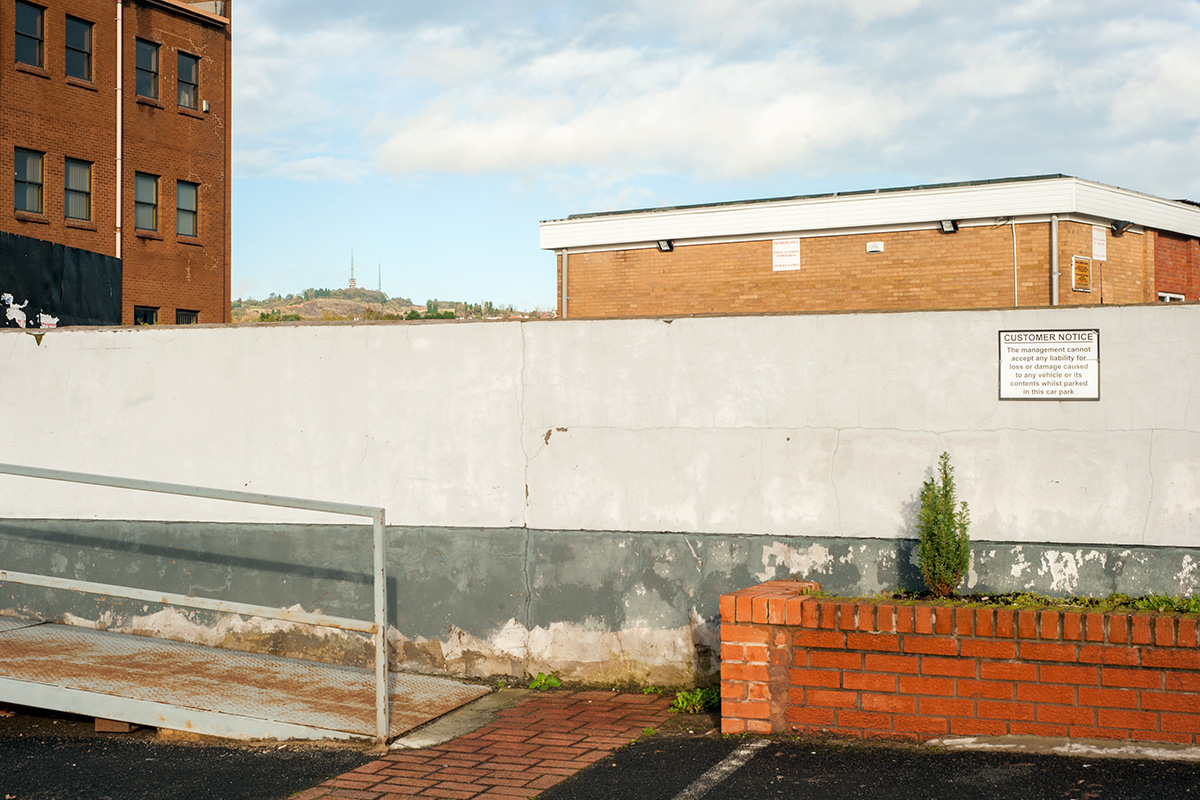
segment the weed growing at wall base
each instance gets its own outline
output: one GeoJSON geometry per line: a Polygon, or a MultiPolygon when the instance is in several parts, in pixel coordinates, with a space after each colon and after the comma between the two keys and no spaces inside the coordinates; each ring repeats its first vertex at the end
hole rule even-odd
{"type": "Polygon", "coordinates": [[[669,709],[672,713],[701,713],[714,710],[720,706],[720,689],[713,687],[684,690],[677,693],[669,709]]]}
{"type": "Polygon", "coordinates": [[[542,690],[550,688],[558,688],[562,685],[561,680],[552,674],[547,674],[539,672],[536,677],[531,680],[529,684],[529,689],[542,690]]]}

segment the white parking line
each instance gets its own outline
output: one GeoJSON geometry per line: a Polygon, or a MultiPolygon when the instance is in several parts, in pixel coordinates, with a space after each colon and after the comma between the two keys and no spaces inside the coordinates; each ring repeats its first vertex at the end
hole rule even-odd
{"type": "Polygon", "coordinates": [[[676,796],[673,800],[699,800],[733,773],[744,765],[761,749],[771,743],[769,739],[759,739],[742,745],[719,763],[707,771],[682,792],[676,796]]]}

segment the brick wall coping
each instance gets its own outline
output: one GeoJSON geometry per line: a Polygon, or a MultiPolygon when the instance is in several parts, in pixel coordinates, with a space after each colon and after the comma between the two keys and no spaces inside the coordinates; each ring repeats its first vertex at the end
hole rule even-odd
{"type": "Polygon", "coordinates": [[[723,595],[720,600],[721,623],[748,623],[792,626],[815,629],[886,633],[951,634],[962,636],[1040,640],[1044,641],[1196,648],[1200,631],[1200,615],[1143,611],[1075,611],[1064,609],[1028,609],[946,603],[900,603],[808,595],[818,585],[810,581],[775,580],[723,595]]]}
{"type": "Polygon", "coordinates": [[[1102,739],[1200,745],[1200,653],[1197,615],[1132,611],[1103,612],[890,602],[811,596],[812,585],[781,579],[721,596],[721,661],[722,729],[724,733],[812,733],[921,741],[951,736],[1037,736],[1073,739],[1102,739]]]}

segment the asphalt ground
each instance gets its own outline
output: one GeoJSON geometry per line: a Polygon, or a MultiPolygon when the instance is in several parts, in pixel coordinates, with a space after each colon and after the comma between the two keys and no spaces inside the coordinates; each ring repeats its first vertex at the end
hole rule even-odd
{"type": "MultiPolygon", "coordinates": [[[[546,800],[586,800],[639,798],[673,800],[757,800],[761,798],[818,798],[822,800],[971,800],[1111,800],[1200,798],[1200,761],[1087,755],[1067,756],[1035,751],[1001,752],[950,750],[942,747],[789,737],[728,737],[720,735],[717,715],[668,715],[666,721],[549,789],[518,795],[546,800]]],[[[163,740],[153,729],[126,734],[96,734],[91,720],[26,709],[6,718],[0,706],[0,800],[101,800],[180,799],[275,800],[291,796],[393,800],[400,795],[386,791],[348,791],[340,778],[382,773],[386,764],[364,746],[163,740]]],[[[545,706],[557,701],[553,694],[493,694],[396,743],[393,754],[422,752],[404,748],[452,748],[526,698],[545,706]]],[[[440,797],[436,789],[424,789],[420,797],[440,797]]]]}
{"type": "Polygon", "coordinates": [[[279,800],[373,760],[366,747],[301,743],[242,744],[225,741],[180,741],[160,738],[156,730],[144,729],[125,734],[95,733],[93,719],[11,706],[0,706],[0,800],[279,800]]]}
{"type": "Polygon", "coordinates": [[[666,735],[645,737],[543,793],[539,800],[624,800],[628,798],[669,798],[673,800],[757,800],[771,798],[839,800],[1170,800],[1200,797],[1200,764],[1194,762],[944,750],[934,747],[750,737],[707,737],[666,735]]]}

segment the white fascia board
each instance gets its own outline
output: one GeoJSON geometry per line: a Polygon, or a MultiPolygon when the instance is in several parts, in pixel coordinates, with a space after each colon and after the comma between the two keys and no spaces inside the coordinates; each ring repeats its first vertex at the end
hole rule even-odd
{"type": "Polygon", "coordinates": [[[1080,181],[1075,209],[1080,213],[1112,220],[1131,221],[1140,226],[1182,234],[1188,236],[1200,236],[1200,207],[1190,205],[1126,190],[1080,181]]]}
{"type": "Polygon", "coordinates": [[[884,226],[925,224],[945,219],[961,220],[1079,213],[1103,219],[1129,220],[1144,226],[1200,236],[1200,208],[1074,178],[1047,179],[830,196],[590,216],[540,223],[540,248],[551,250],[578,248],[599,249],[640,245],[666,238],[677,242],[733,236],[752,238],[775,234],[792,235],[821,231],[847,233],[884,226]]]}
{"type": "MultiPolygon", "coordinates": [[[[712,236],[698,237],[685,240],[673,240],[676,248],[694,246],[756,242],[777,238],[781,235],[797,238],[816,238],[834,235],[845,235],[884,236],[894,233],[922,230],[938,231],[940,226],[937,222],[900,224],[859,227],[849,230],[843,229],[795,231],[749,234],[730,236],[712,236]]],[[[959,219],[960,228],[993,227],[999,223],[992,217],[982,220],[959,219]]],[[[570,247],[570,255],[612,251],[612,245],[570,247]]],[[[1048,223],[1051,215],[1043,214],[1013,218],[1018,226],[1033,223],[1048,223]]],[[[657,249],[657,241],[647,241],[620,245],[622,249],[634,250],[641,249],[657,249]]],[[[1096,225],[1100,220],[1076,215],[1060,215],[1060,221],[1072,221],[1096,225]]],[[[1009,217],[999,224],[1008,225],[1009,217]]],[[[1136,226],[1131,232],[1141,232],[1136,226]]]]}

